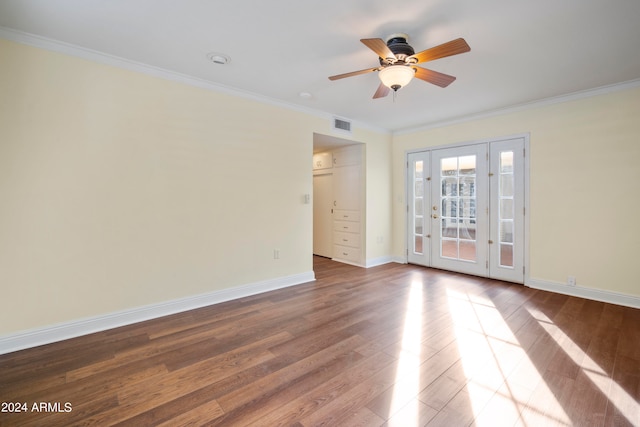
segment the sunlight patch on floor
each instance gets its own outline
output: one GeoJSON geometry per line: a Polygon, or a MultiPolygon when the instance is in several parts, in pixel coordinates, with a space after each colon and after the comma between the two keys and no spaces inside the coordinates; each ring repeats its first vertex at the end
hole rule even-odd
{"type": "Polygon", "coordinates": [[[449,289],[447,293],[451,316],[456,326],[455,330],[463,368],[468,382],[463,392],[467,393],[471,405],[476,426],[516,425],[524,409],[528,407],[528,412],[537,419],[535,424],[526,423],[525,425],[571,425],[571,421],[558,403],[548,402],[547,408],[531,407],[530,399],[534,387],[542,388],[546,396],[554,396],[544,383],[540,375],[499,311],[490,300],[449,289]]]}
{"type": "Polygon", "coordinates": [[[419,403],[416,398],[421,389],[420,376],[422,334],[423,286],[422,281],[417,277],[412,283],[408,297],[405,317],[403,325],[403,333],[393,394],[389,411],[390,418],[388,426],[409,426],[418,425],[420,413],[419,403]],[[392,416],[402,410],[402,417],[394,417],[392,416]]]}
{"type": "Polygon", "coordinates": [[[609,399],[609,404],[615,405],[618,410],[630,423],[634,423],[640,416],[640,404],[631,396],[618,384],[610,378],[608,374],[591,358],[549,318],[545,314],[538,310],[532,309],[527,309],[538,322],[543,329],[555,340],[557,344],[573,361],[578,366],[582,369],[585,374],[600,391],[604,395],[609,399]]]}

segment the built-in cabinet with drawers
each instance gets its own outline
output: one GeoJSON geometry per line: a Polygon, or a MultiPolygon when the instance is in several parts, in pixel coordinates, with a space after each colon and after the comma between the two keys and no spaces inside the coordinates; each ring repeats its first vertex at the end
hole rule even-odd
{"type": "Polygon", "coordinates": [[[364,205],[363,201],[364,189],[363,145],[359,144],[335,149],[330,152],[318,153],[314,155],[314,175],[331,173],[333,198],[332,205],[325,210],[332,213],[331,230],[317,229],[330,222],[314,218],[314,236],[330,237],[332,241],[332,259],[358,265],[364,265],[364,205]],[[331,167],[326,167],[328,160],[331,159],[331,167]]]}

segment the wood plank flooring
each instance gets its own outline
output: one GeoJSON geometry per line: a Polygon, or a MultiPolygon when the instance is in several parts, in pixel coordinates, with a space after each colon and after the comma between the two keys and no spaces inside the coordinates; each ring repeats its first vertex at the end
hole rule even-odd
{"type": "Polygon", "coordinates": [[[115,425],[124,426],[469,426],[617,426],[640,425],[640,310],[529,289],[523,286],[408,265],[391,264],[364,269],[314,257],[317,281],[32,349],[0,356],[0,400],[7,411],[16,403],[27,403],[27,412],[15,413],[0,412],[0,426],[25,426],[115,425]]]}

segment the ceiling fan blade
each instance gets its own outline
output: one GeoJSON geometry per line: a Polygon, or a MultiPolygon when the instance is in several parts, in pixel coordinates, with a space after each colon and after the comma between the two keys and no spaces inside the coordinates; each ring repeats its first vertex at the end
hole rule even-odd
{"type": "Polygon", "coordinates": [[[379,70],[379,66],[375,68],[369,68],[357,71],[342,74],[336,75],[329,77],[329,80],[333,80],[332,81],[340,79],[354,76],[367,73],[372,72],[379,70]]]}
{"type": "Polygon", "coordinates": [[[384,59],[389,59],[395,62],[396,58],[394,53],[390,50],[386,43],[382,39],[376,38],[370,39],[361,39],[360,41],[373,51],[380,57],[384,59]]]}
{"type": "Polygon", "coordinates": [[[389,94],[390,89],[386,86],[383,84],[381,82],[375,93],[373,97],[373,99],[375,99],[385,97],[389,94]]]}
{"type": "Polygon", "coordinates": [[[415,71],[415,77],[422,80],[436,85],[444,88],[456,80],[456,77],[424,68],[414,66],[412,67],[415,71]]]}
{"type": "Polygon", "coordinates": [[[470,47],[463,38],[459,38],[440,45],[417,53],[406,59],[409,61],[411,57],[417,59],[417,63],[426,62],[470,51],[470,47]]]}

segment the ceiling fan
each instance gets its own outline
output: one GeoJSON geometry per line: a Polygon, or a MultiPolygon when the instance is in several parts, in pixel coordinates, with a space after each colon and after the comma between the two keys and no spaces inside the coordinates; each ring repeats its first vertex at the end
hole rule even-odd
{"type": "Polygon", "coordinates": [[[380,66],[328,77],[331,81],[377,71],[381,82],[373,97],[374,99],[387,96],[390,90],[396,91],[402,87],[406,86],[414,77],[441,87],[446,87],[454,81],[456,77],[417,66],[417,64],[434,60],[470,51],[470,47],[462,37],[417,53],[407,42],[408,36],[402,32],[388,37],[386,42],[379,38],[365,39],[359,40],[379,56],[380,66]]]}

